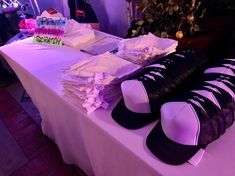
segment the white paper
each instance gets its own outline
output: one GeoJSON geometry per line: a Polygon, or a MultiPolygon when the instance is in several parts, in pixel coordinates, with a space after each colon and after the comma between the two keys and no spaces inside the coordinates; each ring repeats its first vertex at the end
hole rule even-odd
{"type": "Polygon", "coordinates": [[[107,36],[106,36],[102,38],[95,41],[95,42],[88,44],[90,45],[82,48],[81,47],[81,51],[85,52],[92,55],[97,55],[102,54],[109,51],[110,52],[115,51],[113,50],[117,49],[118,44],[121,39],[117,37],[107,36]]]}

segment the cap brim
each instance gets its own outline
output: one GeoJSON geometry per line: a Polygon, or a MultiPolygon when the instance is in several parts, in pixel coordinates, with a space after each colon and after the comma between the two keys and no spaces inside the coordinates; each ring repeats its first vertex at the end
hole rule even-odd
{"type": "Polygon", "coordinates": [[[170,140],[164,133],[161,126],[161,122],[159,121],[158,123],[150,133],[147,138],[147,139],[146,143],[148,148],[157,158],[166,163],[172,165],[178,165],[182,164],[186,162],[196,154],[200,148],[204,148],[206,146],[201,146],[197,145],[197,146],[188,145],[184,145],[176,143],[170,140]]]}
{"type": "Polygon", "coordinates": [[[112,117],[117,123],[126,128],[131,129],[137,129],[142,127],[148,124],[157,119],[159,119],[160,115],[160,111],[159,109],[159,114],[145,113],[136,113],[131,111],[126,107],[123,99],[120,100],[120,101],[115,107],[112,112],[112,117]]]}

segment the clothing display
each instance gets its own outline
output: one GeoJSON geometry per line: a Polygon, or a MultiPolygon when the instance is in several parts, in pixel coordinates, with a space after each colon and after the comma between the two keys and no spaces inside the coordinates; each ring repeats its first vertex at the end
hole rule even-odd
{"type": "Polygon", "coordinates": [[[178,44],[178,41],[172,39],[160,38],[156,36],[151,33],[148,33],[150,34],[140,36],[135,38],[128,39],[124,39],[118,43],[118,51],[116,54],[121,57],[127,60],[136,64],[143,65],[141,66],[147,65],[152,62],[154,57],[156,60],[156,56],[161,57],[165,56],[166,55],[175,51],[178,44]]]}
{"type": "Polygon", "coordinates": [[[199,150],[204,148],[213,141],[219,138],[223,134],[225,133],[226,129],[232,125],[234,121],[234,112],[235,108],[234,104],[235,100],[235,75],[232,68],[235,63],[234,60],[225,59],[214,65],[214,67],[209,68],[204,72],[203,76],[198,79],[199,81],[192,85],[190,89],[182,94],[176,95],[169,101],[161,106],[161,117],[160,121],[149,134],[147,138],[147,145],[150,151],[161,160],[168,164],[177,165],[185,163],[196,154],[199,150]]]}
{"type": "Polygon", "coordinates": [[[207,59],[193,51],[189,50],[184,51],[180,51],[172,53],[164,57],[158,59],[150,65],[141,70],[141,72],[135,75],[129,79],[122,82],[121,87],[123,98],[112,111],[112,115],[113,119],[121,125],[126,128],[132,129],[136,129],[144,126],[152,121],[160,118],[160,106],[170,97],[175,94],[189,77],[207,61],[207,59]]]}
{"type": "Polygon", "coordinates": [[[117,99],[120,95],[120,84],[126,76],[132,73],[140,68],[139,66],[127,61],[122,59],[108,52],[97,56],[90,57],[89,60],[76,64],[70,66],[70,68],[66,70],[62,76],[63,80],[62,82],[65,94],[65,96],[70,97],[76,100],[76,105],[84,108],[89,113],[99,108],[106,109],[110,103],[117,99]]]}
{"type": "MultiPolygon", "coordinates": [[[[204,67],[209,63],[208,58],[192,50],[175,51],[178,44],[176,40],[157,37],[151,33],[130,39],[124,39],[92,29],[89,23],[98,22],[88,0],[68,0],[72,19],[64,19],[62,34],[60,36],[64,45],[56,46],[34,43],[32,38],[16,42],[7,46],[0,47],[1,55],[14,70],[34,103],[37,107],[42,117],[41,125],[43,133],[55,141],[66,163],[77,165],[89,175],[103,176],[108,175],[116,176],[125,175],[174,175],[178,176],[187,175],[202,175],[209,167],[210,173],[216,173],[213,165],[224,165],[220,157],[227,153],[221,150],[222,146],[211,150],[202,166],[197,166],[208,151],[206,146],[221,137],[234,122],[235,102],[235,59],[224,59],[218,61],[204,71],[204,67]],[[186,165],[176,167],[167,165],[180,165],[186,163],[186,165]],[[198,167],[191,167],[186,162],[198,167]]],[[[41,17],[48,23],[52,20],[64,18],[56,9],[50,8],[42,13],[41,17]]],[[[22,29],[33,29],[36,21],[32,19],[24,21],[22,29]]],[[[230,152],[234,150],[235,144],[232,140],[232,145],[226,144],[230,152]]],[[[234,154],[223,160],[228,163],[234,160],[234,154]]],[[[58,26],[53,22],[50,29],[58,26]]]]}
{"type": "MultiPolygon", "coordinates": [[[[233,106],[225,105],[222,101],[232,101],[234,80],[233,73],[234,59],[228,59],[217,63],[205,71],[206,74],[202,77],[204,69],[196,70],[195,74],[185,80],[184,76],[180,77],[176,75],[183,75],[180,70],[186,71],[185,76],[191,73],[190,63],[197,68],[197,62],[205,59],[195,53],[188,52],[188,56],[196,55],[195,62],[191,63],[193,57],[184,57],[187,53],[176,52],[177,55],[173,58],[173,54],[169,55],[166,63],[153,63],[155,68],[147,67],[145,74],[137,80],[144,82],[143,86],[134,80],[145,69],[140,67],[140,72],[133,74],[128,80],[124,78],[120,80],[132,81],[130,83],[126,82],[122,87],[125,93],[137,98],[129,98],[133,100],[140,101],[147,100],[143,93],[143,87],[147,89],[155,84],[153,78],[162,81],[161,76],[170,80],[169,84],[177,89],[164,99],[163,106],[166,111],[158,116],[166,122],[155,121],[137,130],[129,130],[119,125],[111,116],[112,111],[119,97],[106,109],[99,108],[88,115],[80,106],[83,99],[77,98],[78,96],[67,91],[71,89],[76,93],[81,93],[82,96],[87,95],[79,89],[83,86],[89,95],[98,95],[88,89],[90,85],[99,85],[87,83],[89,78],[103,84],[104,79],[106,84],[113,79],[112,75],[125,75],[112,67],[112,63],[117,66],[117,61],[122,61],[120,58],[116,60],[109,56],[99,65],[96,57],[92,57],[88,54],[80,51],[78,47],[71,47],[64,45],[59,47],[34,43],[31,37],[11,44],[0,47],[0,53],[17,75],[28,94],[39,111],[42,118],[42,132],[56,143],[65,163],[77,165],[88,175],[104,176],[108,175],[117,176],[123,175],[148,176],[159,176],[189,176],[208,175],[219,176],[223,175],[233,176],[235,172],[233,161],[235,160],[235,142],[234,138],[235,130],[235,123],[228,130],[227,128],[232,122],[231,114],[234,114],[233,106]],[[179,125],[180,130],[169,117],[173,117],[176,112],[176,121],[179,125]],[[204,148],[199,148],[216,138],[220,135],[218,139],[204,148]],[[127,85],[133,85],[132,92],[125,90],[127,85]],[[186,162],[177,166],[172,166],[166,163],[176,164],[186,162]],[[192,84],[201,78],[202,83],[192,84]],[[178,113],[177,109],[183,107],[182,112],[178,113]],[[175,59],[179,64],[169,62],[175,59]],[[192,152],[189,146],[185,144],[192,144],[192,152]],[[153,128],[158,124],[161,128],[153,128]],[[191,62],[183,64],[184,60],[191,62]],[[178,141],[184,144],[176,145],[178,141]],[[214,110],[219,113],[213,115],[214,110]],[[176,84],[170,83],[173,79],[176,84]],[[106,71],[110,74],[102,74],[106,71]],[[174,140],[173,145],[169,142],[174,140]],[[218,73],[219,70],[225,74],[218,73]],[[194,133],[196,129],[199,133],[194,133]],[[184,152],[180,151],[180,146],[184,152]],[[175,66],[170,67],[171,63],[175,66]],[[187,112],[187,118],[184,117],[187,112]],[[225,134],[221,135],[226,130],[225,134]]],[[[136,111],[155,112],[157,109],[149,103],[150,109],[146,108],[146,102],[140,109],[133,107],[134,102],[128,102],[128,106],[136,111]]],[[[156,95],[162,96],[163,92],[167,92],[173,88],[165,82],[165,89],[159,85],[161,91],[151,95],[151,99],[156,95]]],[[[109,89],[106,89],[105,93],[110,92],[107,96],[117,96],[113,93],[118,93],[112,86],[108,85],[109,89]]],[[[132,115],[126,114],[125,109],[119,109],[120,116],[129,119],[132,115]]],[[[104,35],[109,36],[111,35],[96,31],[97,37],[104,35]]],[[[119,93],[121,92],[119,83],[119,93]]],[[[96,101],[91,97],[91,101],[96,101]]],[[[149,117],[144,115],[139,117],[149,117]]]]}

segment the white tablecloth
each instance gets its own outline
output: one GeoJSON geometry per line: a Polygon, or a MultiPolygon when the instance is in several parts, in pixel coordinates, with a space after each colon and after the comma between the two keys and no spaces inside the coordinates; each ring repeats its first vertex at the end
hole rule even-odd
{"type": "Polygon", "coordinates": [[[42,117],[42,129],[45,134],[55,141],[61,151],[64,161],[71,164],[76,164],[89,175],[104,176],[155,176],[159,175],[170,176],[191,176],[196,175],[231,176],[235,176],[235,127],[234,125],[219,139],[215,141],[207,147],[203,158],[197,167],[195,167],[187,163],[179,166],[173,166],[165,164],[159,160],[149,152],[146,146],[145,141],[148,134],[157,122],[154,122],[143,128],[138,130],[128,130],[123,128],[113,121],[111,117],[111,107],[108,111],[100,110],[88,115],[78,108],[73,105],[69,100],[63,97],[61,81],[61,71],[72,64],[86,59],[89,55],[79,51],[79,49],[65,46],[61,47],[42,45],[32,43],[32,38],[30,38],[19,42],[0,47],[0,53],[6,60],[17,75],[28,93],[39,110],[42,117]]]}

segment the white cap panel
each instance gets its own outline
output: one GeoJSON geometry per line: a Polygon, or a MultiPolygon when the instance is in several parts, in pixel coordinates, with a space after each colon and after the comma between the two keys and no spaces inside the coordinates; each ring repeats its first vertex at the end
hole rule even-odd
{"type": "Polygon", "coordinates": [[[197,145],[200,131],[200,123],[197,115],[192,105],[188,103],[184,102],[169,102],[162,105],[161,110],[161,122],[162,128],[166,136],[173,141],[180,144],[187,145],[197,145]]]}
{"type": "Polygon", "coordinates": [[[128,81],[123,81],[121,84],[121,89],[125,105],[130,111],[137,113],[151,113],[148,96],[144,86],[141,81],[135,80],[126,80],[128,81]]]}

